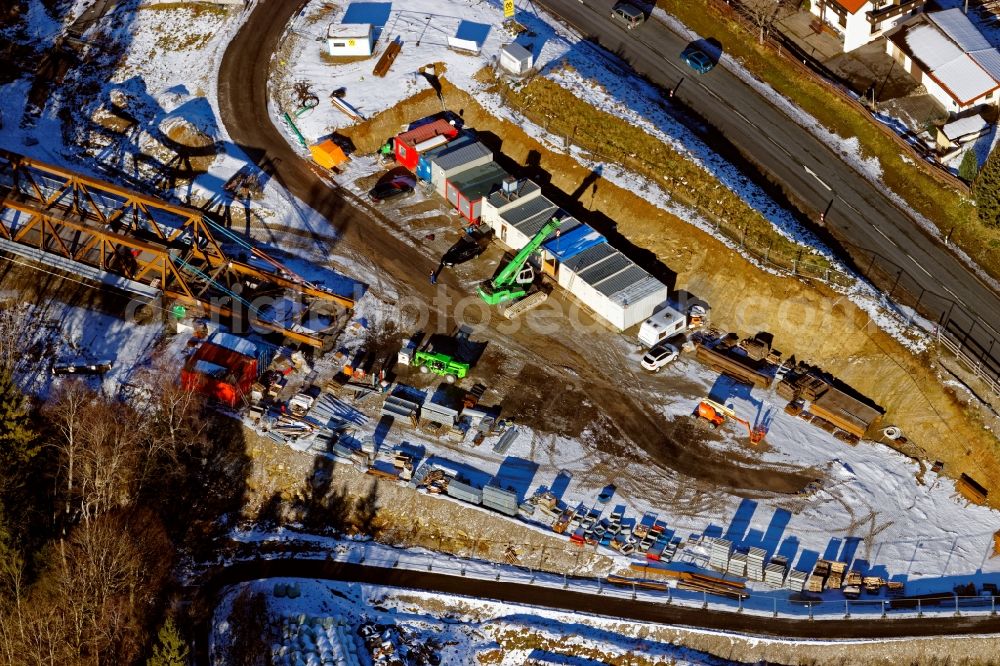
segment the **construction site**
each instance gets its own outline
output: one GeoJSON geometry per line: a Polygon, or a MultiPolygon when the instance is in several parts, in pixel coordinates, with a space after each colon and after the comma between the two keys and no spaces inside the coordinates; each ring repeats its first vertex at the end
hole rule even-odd
{"type": "MultiPolygon", "coordinates": [[[[351,499],[375,493],[381,542],[537,572],[593,578],[602,587],[717,601],[736,613],[756,602],[812,618],[813,604],[869,602],[884,615],[962,602],[983,610],[997,601],[1000,571],[1000,471],[990,417],[942,369],[919,322],[860,284],[782,274],[749,260],[653,182],[508,108],[499,86],[517,92],[536,77],[569,86],[582,101],[612,94],[618,69],[543,14],[519,10],[515,21],[490,4],[483,24],[464,20],[466,0],[422,0],[403,10],[390,3],[305,3],[255,85],[239,85],[241,60],[218,69],[219,96],[197,111],[216,123],[210,167],[187,179],[187,196],[106,164],[108,154],[156,152],[99,123],[77,162],[39,157],[19,128],[0,127],[0,250],[13,278],[46,273],[73,316],[48,315],[36,336],[39,394],[79,380],[114,395],[127,390],[138,366],[167,366],[172,381],[244,426],[254,469],[237,530],[309,535],[302,519],[304,489],[335,479],[351,499]],[[264,105],[243,103],[250,94],[265,95],[264,105]],[[274,522],[253,524],[267,507],[274,522]],[[87,295],[69,302],[66,285],[87,295]],[[572,89],[573,76],[595,79],[572,89]]],[[[191,98],[175,89],[170,73],[158,72],[163,89],[139,103],[133,89],[99,105],[150,126],[181,117],[191,98]]],[[[291,609],[299,588],[283,581],[267,591],[280,601],[285,638],[346,645],[351,624],[331,615],[309,623],[291,609]]],[[[421,640],[380,620],[363,623],[365,659],[414,650],[421,640]]],[[[717,184],[767,223],[783,224],[765,194],[721,177],[717,184]]],[[[839,271],[836,259],[787,230],[782,237],[817,271],[839,271]]],[[[326,651],[353,664],[358,650],[326,651]]]]}

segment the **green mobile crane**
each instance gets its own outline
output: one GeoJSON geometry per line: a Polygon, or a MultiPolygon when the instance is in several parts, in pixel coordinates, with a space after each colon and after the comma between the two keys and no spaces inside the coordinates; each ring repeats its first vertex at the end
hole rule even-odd
{"type": "MultiPolygon", "coordinates": [[[[527,261],[539,248],[553,231],[560,227],[561,221],[553,216],[495,277],[482,283],[478,288],[479,295],[488,305],[495,305],[509,301],[517,301],[524,298],[534,280],[534,271],[527,261]]],[[[543,292],[537,292],[531,296],[542,295],[525,304],[532,307],[541,303],[547,295],[543,292]]],[[[528,308],[514,310],[513,304],[504,314],[510,319],[528,308]]]]}

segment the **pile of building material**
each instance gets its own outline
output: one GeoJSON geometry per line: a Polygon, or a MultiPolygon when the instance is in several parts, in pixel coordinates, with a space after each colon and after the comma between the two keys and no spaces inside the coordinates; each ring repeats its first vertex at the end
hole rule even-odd
{"type": "Polygon", "coordinates": [[[780,588],[784,586],[787,569],[787,558],[780,556],[774,556],[765,567],[764,576],[764,583],[775,588],[780,588]]]}
{"type": "Polygon", "coordinates": [[[790,571],[786,580],[786,587],[793,592],[802,592],[804,589],[810,573],[800,570],[794,569],[790,571]]]}
{"type": "Polygon", "coordinates": [[[747,561],[747,553],[742,551],[736,551],[732,553],[725,570],[728,574],[740,577],[746,577],[747,561]]]}
{"type": "Polygon", "coordinates": [[[765,559],[767,555],[767,551],[758,547],[750,547],[747,553],[747,570],[746,577],[753,581],[764,581],[764,576],[765,559]]]}
{"type": "Polygon", "coordinates": [[[800,363],[794,370],[785,375],[775,388],[779,396],[790,401],[786,410],[833,434],[843,441],[855,445],[880,419],[884,410],[874,405],[853,396],[846,391],[834,385],[834,381],[825,377],[816,369],[800,363]],[[809,401],[809,410],[805,409],[803,401],[809,401]]]}
{"type": "Polygon", "coordinates": [[[519,510],[517,493],[515,492],[503,489],[493,483],[482,488],[481,499],[482,505],[510,516],[516,516],[519,510]]]}
{"type": "Polygon", "coordinates": [[[771,366],[765,361],[752,359],[748,356],[730,348],[724,348],[720,345],[710,346],[700,342],[696,346],[696,357],[715,371],[730,377],[742,383],[746,383],[758,388],[768,388],[772,385],[771,366]]]}
{"type": "Polygon", "coordinates": [[[956,483],[956,489],[964,498],[973,503],[981,505],[986,505],[988,492],[984,487],[967,474],[963,473],[956,483]]]}
{"type": "Polygon", "coordinates": [[[709,567],[721,571],[727,571],[730,558],[733,553],[733,545],[731,541],[721,538],[708,539],[709,549],[709,567]]]}

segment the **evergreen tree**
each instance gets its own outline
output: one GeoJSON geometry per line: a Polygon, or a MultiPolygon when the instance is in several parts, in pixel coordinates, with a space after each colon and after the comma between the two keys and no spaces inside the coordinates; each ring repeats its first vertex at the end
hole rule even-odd
{"type": "Polygon", "coordinates": [[[17,467],[31,459],[39,450],[36,440],[36,435],[31,427],[24,397],[9,371],[0,371],[0,463],[7,467],[17,467]]]}
{"type": "Polygon", "coordinates": [[[958,170],[958,176],[967,183],[974,182],[979,171],[978,159],[973,149],[968,149],[964,154],[958,170]]]}
{"type": "Polygon", "coordinates": [[[1000,226],[1000,153],[993,149],[973,185],[973,193],[977,207],[979,219],[985,226],[992,227],[1000,226]]]}
{"type": "Polygon", "coordinates": [[[156,644],[150,657],[147,661],[147,666],[187,666],[189,662],[189,650],[172,618],[168,618],[159,630],[156,644]]]}

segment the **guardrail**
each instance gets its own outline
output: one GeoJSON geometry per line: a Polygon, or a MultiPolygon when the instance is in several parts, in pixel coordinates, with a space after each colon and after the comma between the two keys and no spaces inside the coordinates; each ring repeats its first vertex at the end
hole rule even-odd
{"type": "Polygon", "coordinates": [[[672,605],[694,609],[722,611],[769,617],[808,620],[880,619],[885,620],[933,617],[988,617],[997,615],[998,595],[964,596],[942,593],[934,598],[863,598],[855,600],[794,600],[788,590],[748,591],[748,598],[730,599],[705,592],[685,590],[669,587],[663,591],[642,588],[638,579],[631,585],[610,584],[603,578],[551,573],[511,564],[501,564],[402,549],[373,542],[339,542],[335,548],[321,553],[289,549],[283,555],[298,558],[325,559],[330,561],[420,572],[430,572],[478,580],[526,584],[581,593],[672,605]]]}

